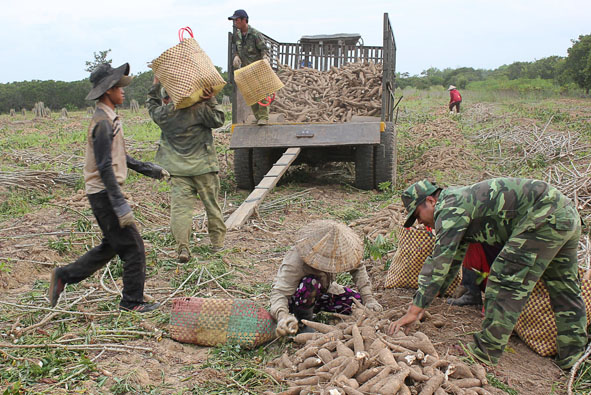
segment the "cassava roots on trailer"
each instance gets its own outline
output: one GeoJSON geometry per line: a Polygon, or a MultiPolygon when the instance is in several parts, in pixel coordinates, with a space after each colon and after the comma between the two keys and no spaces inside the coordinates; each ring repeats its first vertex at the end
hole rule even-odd
{"type": "MultiPolygon", "coordinates": [[[[242,96],[235,88],[232,97],[232,110],[233,122],[230,148],[235,150],[234,170],[237,186],[251,191],[265,176],[286,149],[296,147],[302,149],[294,164],[306,163],[312,165],[320,165],[327,162],[353,162],[355,166],[355,186],[361,189],[373,189],[386,182],[395,185],[396,175],[396,132],[393,120],[396,46],[388,14],[383,14],[383,46],[366,46],[359,35],[349,34],[314,36],[304,36],[296,43],[281,43],[265,36],[270,52],[271,64],[285,85],[276,95],[276,101],[270,105],[270,123],[265,126],[254,125],[251,109],[246,105],[242,96]]],[[[228,59],[233,59],[236,50],[229,33],[228,59]]],[[[233,82],[233,68],[230,60],[228,67],[233,82]]]]}

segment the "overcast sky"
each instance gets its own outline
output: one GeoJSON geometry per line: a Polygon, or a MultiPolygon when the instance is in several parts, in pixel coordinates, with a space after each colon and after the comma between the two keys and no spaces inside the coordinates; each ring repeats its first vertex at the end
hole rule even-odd
{"type": "Polygon", "coordinates": [[[227,32],[231,30],[231,22],[226,19],[237,8],[244,8],[250,16],[250,24],[280,42],[295,42],[303,35],[346,33],[360,33],[366,45],[382,45],[382,14],[389,13],[397,44],[397,71],[418,74],[429,67],[446,68],[469,67],[490,69],[517,61],[530,61],[553,55],[565,56],[572,40],[583,34],[591,34],[591,0],[487,0],[416,0],[340,0],[247,0],[243,1],[225,0],[118,0],[88,1],[84,0],[24,1],[3,0],[0,15],[0,83],[29,80],[52,80],[72,81],[86,78],[85,61],[93,59],[93,52],[109,49],[113,65],[130,62],[132,75],[148,70],[147,63],[178,42],[177,32],[180,27],[191,26],[198,42],[216,65],[227,68],[227,32]]]}

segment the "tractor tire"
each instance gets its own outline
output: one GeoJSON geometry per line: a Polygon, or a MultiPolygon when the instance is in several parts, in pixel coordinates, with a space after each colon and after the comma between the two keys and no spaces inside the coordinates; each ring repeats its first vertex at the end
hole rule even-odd
{"type": "Polygon", "coordinates": [[[236,182],[237,188],[246,190],[250,190],[254,189],[255,184],[253,178],[253,163],[252,159],[253,155],[253,149],[244,148],[234,150],[234,174],[236,182]]]}
{"type": "Polygon", "coordinates": [[[362,190],[370,190],[374,188],[375,181],[374,176],[374,145],[360,145],[356,147],[355,154],[355,187],[362,190]]]}
{"type": "Polygon", "coordinates": [[[379,189],[379,183],[390,182],[392,187],[395,187],[396,183],[397,157],[396,137],[395,124],[388,122],[385,129],[381,134],[379,145],[374,147],[375,173],[375,187],[379,189]]]}
{"type": "Polygon", "coordinates": [[[264,177],[273,166],[276,161],[282,156],[282,151],[268,148],[253,148],[253,178],[255,186],[259,184],[263,179],[264,177]]]}

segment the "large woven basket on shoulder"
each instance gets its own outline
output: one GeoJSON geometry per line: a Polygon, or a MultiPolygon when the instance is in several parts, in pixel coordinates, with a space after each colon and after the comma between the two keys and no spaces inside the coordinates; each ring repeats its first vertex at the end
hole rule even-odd
{"type": "Polygon", "coordinates": [[[281,89],[284,85],[274,72],[267,60],[258,60],[244,67],[234,71],[234,79],[238,88],[245,100],[246,104],[250,106],[264,99],[281,89]]]}
{"type": "MultiPolygon", "coordinates": [[[[414,228],[407,228],[401,227],[398,233],[398,247],[388,271],[384,286],[386,288],[407,288],[418,289],[418,278],[426,259],[432,254],[435,242],[435,237],[433,233],[428,231],[414,228]]],[[[452,295],[454,291],[461,281],[461,270],[446,291],[445,295],[452,295]]]]}
{"type": "Polygon", "coordinates": [[[174,298],[170,322],[170,333],[172,338],[177,341],[205,346],[215,346],[225,344],[237,344],[247,348],[252,348],[271,340],[275,338],[276,323],[269,313],[264,309],[256,305],[253,301],[240,299],[225,299],[188,297],[188,298],[174,298]]]}
{"type": "Polygon", "coordinates": [[[225,82],[213,64],[210,58],[201,48],[195,39],[191,37],[183,40],[178,44],[167,50],[152,62],[151,67],[171,98],[176,108],[180,109],[188,107],[200,101],[204,88],[211,88],[216,95],[224,86],[225,82]]]}
{"type": "MultiPolygon", "coordinates": [[[[557,330],[554,313],[552,308],[548,291],[543,281],[539,280],[534,288],[524,308],[521,313],[514,329],[515,333],[534,351],[542,356],[552,356],[557,354],[556,337],[557,339],[557,330]]],[[[591,322],[591,280],[585,278],[583,271],[580,268],[579,273],[581,280],[581,295],[584,301],[587,314],[587,327],[591,322]]]]}

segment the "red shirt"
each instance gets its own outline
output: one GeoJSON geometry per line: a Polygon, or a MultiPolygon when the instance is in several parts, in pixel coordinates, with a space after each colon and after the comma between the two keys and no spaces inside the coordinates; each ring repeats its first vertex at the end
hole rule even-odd
{"type": "Polygon", "coordinates": [[[456,89],[454,89],[448,92],[450,92],[450,103],[455,102],[461,102],[462,100],[462,98],[458,90],[456,89]]]}

